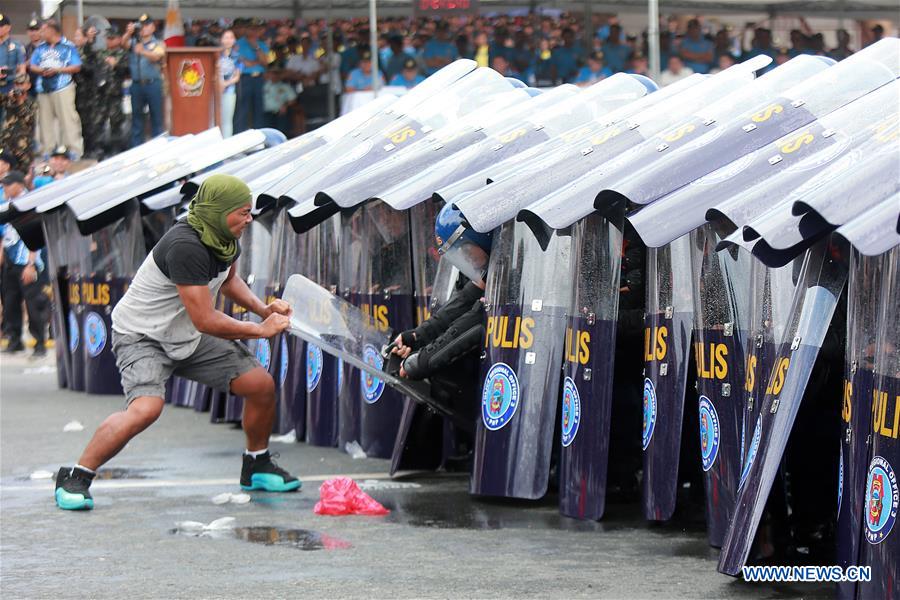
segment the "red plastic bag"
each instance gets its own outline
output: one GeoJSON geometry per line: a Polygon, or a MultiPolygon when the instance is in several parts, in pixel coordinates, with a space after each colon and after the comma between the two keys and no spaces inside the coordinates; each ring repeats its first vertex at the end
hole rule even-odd
{"type": "Polygon", "coordinates": [[[361,490],[353,479],[346,477],[339,477],[325,481],[320,488],[320,500],[316,503],[314,510],[315,514],[336,516],[345,515],[361,515],[376,516],[387,515],[390,511],[361,490]]]}

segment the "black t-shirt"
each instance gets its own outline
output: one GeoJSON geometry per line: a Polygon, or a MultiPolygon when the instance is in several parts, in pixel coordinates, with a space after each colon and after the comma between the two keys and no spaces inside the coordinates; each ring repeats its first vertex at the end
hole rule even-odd
{"type": "Polygon", "coordinates": [[[164,235],[153,249],[152,254],[157,266],[164,275],[177,285],[206,285],[220,273],[230,267],[240,254],[240,245],[234,260],[229,263],[225,263],[217,258],[213,251],[201,242],[199,234],[185,221],[177,223],[164,235]]]}

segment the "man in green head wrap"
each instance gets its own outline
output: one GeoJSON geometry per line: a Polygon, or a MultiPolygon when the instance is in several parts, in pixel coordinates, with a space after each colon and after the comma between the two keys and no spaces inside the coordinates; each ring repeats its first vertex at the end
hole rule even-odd
{"type": "Polygon", "coordinates": [[[281,299],[265,305],[235,273],[235,262],[240,254],[239,237],[252,220],[252,195],[246,183],[230,175],[215,174],[205,179],[191,203],[187,219],[174,225],[159,241],[136,274],[130,287],[112,312],[112,344],[126,397],[126,410],[112,414],[100,425],[75,467],[61,467],[56,480],[56,502],[60,508],[74,510],[94,508],[89,488],[97,469],[123,449],[132,438],[152,424],[163,410],[166,381],[173,375],[200,382],[212,388],[244,397],[243,426],[247,441],[240,483],[245,490],[294,491],[301,483],[273,461],[266,448],[275,417],[275,382],[244,344],[236,340],[269,338],[289,327],[291,307],[281,299]],[[219,293],[262,318],[262,323],[239,321],[214,308],[219,293]]]}

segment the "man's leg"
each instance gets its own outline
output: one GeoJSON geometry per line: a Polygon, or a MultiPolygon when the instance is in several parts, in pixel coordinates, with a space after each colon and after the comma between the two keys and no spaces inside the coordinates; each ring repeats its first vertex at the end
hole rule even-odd
{"type": "Polygon", "coordinates": [[[264,104],[264,81],[263,77],[252,78],[254,82],[253,104],[252,109],[253,113],[252,122],[253,123],[252,127],[256,129],[265,127],[264,104]]]}
{"type": "Polygon", "coordinates": [[[152,424],[160,415],[164,402],[163,398],[152,396],[141,396],[133,400],[125,411],[115,413],[107,418],[96,431],[75,467],[71,468],[61,467],[56,479],[55,499],[57,506],[65,510],[91,510],[94,505],[89,488],[98,468],[120,452],[130,440],[152,424]]]}
{"type": "Polygon", "coordinates": [[[55,115],[53,111],[53,103],[49,93],[39,93],[37,97],[38,101],[38,114],[40,142],[41,147],[40,152],[44,157],[49,156],[55,146],[57,125],[55,121],[55,115]]]}
{"type": "Polygon", "coordinates": [[[75,98],[76,86],[73,84],[53,94],[54,110],[60,123],[62,140],[67,146],[69,151],[80,159],[84,152],[84,144],[82,134],[82,122],[75,105],[75,98]]]}
{"type": "Polygon", "coordinates": [[[28,314],[29,330],[36,343],[34,354],[35,358],[46,355],[45,342],[47,329],[50,313],[50,299],[45,292],[45,284],[40,278],[35,282],[25,287],[24,291],[26,308],[28,314]]]}
{"type": "Polygon", "coordinates": [[[274,422],[276,402],[274,381],[270,374],[262,367],[258,367],[234,379],[231,383],[231,393],[244,398],[244,405],[242,423],[247,441],[246,449],[252,452],[266,449],[274,422]]]}
{"type": "Polygon", "coordinates": [[[237,96],[235,114],[233,121],[233,134],[244,132],[248,127],[247,121],[249,116],[248,102],[250,93],[250,82],[251,78],[248,76],[242,76],[237,86],[236,91],[237,96]]]}
{"type": "Polygon", "coordinates": [[[121,451],[129,441],[143,431],[158,419],[164,406],[164,401],[163,397],[143,396],[134,399],[124,411],[114,413],[105,419],[98,428],[79,459],[79,466],[95,471],[121,451]]]}

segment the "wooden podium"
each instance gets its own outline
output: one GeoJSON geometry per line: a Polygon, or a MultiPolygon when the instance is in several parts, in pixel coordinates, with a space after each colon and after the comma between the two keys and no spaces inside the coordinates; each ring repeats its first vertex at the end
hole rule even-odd
{"type": "Polygon", "coordinates": [[[221,117],[221,95],[218,83],[217,62],[221,49],[214,47],[174,47],[167,49],[166,61],[171,103],[171,121],[170,134],[179,136],[191,133],[199,133],[219,124],[221,117]]]}

